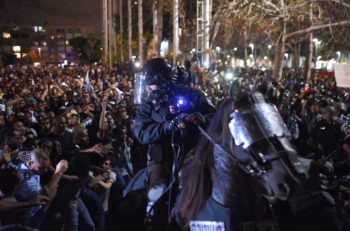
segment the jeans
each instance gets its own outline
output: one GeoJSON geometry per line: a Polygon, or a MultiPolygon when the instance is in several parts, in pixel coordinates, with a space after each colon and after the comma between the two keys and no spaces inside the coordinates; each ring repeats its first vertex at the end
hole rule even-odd
{"type": "Polygon", "coordinates": [[[61,210],[63,221],[63,230],[66,231],[77,231],[78,229],[78,218],[79,220],[78,211],[78,204],[77,200],[70,200],[67,205],[62,205],[61,210]]]}
{"type": "Polygon", "coordinates": [[[104,231],[105,229],[105,214],[103,210],[101,201],[97,194],[93,191],[90,189],[86,188],[81,191],[81,198],[90,213],[91,217],[95,224],[95,229],[98,231],[104,231]]]}
{"type": "Polygon", "coordinates": [[[81,222],[82,227],[81,225],[82,230],[93,231],[95,231],[95,225],[93,221],[87,208],[81,198],[78,198],[77,202],[78,204],[78,217],[81,222]]]}

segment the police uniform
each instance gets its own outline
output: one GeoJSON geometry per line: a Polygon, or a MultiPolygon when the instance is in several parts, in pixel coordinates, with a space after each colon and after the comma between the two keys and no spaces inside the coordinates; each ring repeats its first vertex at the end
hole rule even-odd
{"type": "MultiPolygon", "coordinates": [[[[165,104],[156,110],[152,104],[153,103],[145,103],[140,105],[136,115],[134,129],[135,137],[143,144],[149,144],[148,153],[148,176],[147,183],[149,187],[162,183],[168,184],[169,178],[169,169],[173,156],[173,152],[171,148],[171,132],[167,131],[165,127],[167,121],[173,119],[174,115],[171,114],[169,110],[169,105],[165,104]]],[[[192,104],[192,108],[184,112],[189,113],[200,112],[208,121],[215,111],[215,108],[209,104],[204,94],[198,90],[190,89],[184,89],[182,93],[192,104]]],[[[200,135],[198,129],[192,124],[186,124],[181,141],[184,148],[184,153],[189,152],[196,144],[200,135]]]]}
{"type": "MultiPolygon", "coordinates": [[[[18,201],[27,201],[31,200],[37,196],[38,195],[42,193],[42,188],[40,182],[40,175],[37,174],[31,170],[23,163],[19,163],[18,165],[11,165],[11,167],[13,167],[18,171],[21,176],[22,180],[21,184],[17,191],[16,190],[15,196],[18,201]]],[[[34,207],[30,207],[23,210],[26,216],[30,217],[35,215],[41,208],[41,206],[32,206],[34,207]]]]}
{"type": "Polygon", "coordinates": [[[223,206],[216,201],[211,197],[210,197],[203,205],[199,212],[196,215],[190,222],[190,226],[189,224],[190,231],[201,231],[208,230],[223,231],[227,230],[227,231],[231,230],[230,213],[230,209],[223,206]]]}
{"type": "MultiPolygon", "coordinates": [[[[203,93],[199,91],[184,86],[188,83],[188,77],[182,68],[172,65],[164,59],[156,58],[147,62],[135,78],[134,103],[140,105],[136,115],[134,126],[134,134],[141,144],[148,145],[147,157],[148,161],[146,186],[148,202],[147,206],[146,227],[152,229],[159,225],[159,230],[162,230],[161,226],[167,213],[165,209],[165,203],[156,203],[165,191],[171,176],[171,167],[175,153],[177,158],[182,158],[191,151],[195,146],[199,137],[199,131],[195,125],[183,120],[183,113],[195,115],[199,118],[202,123],[206,122],[204,116],[215,112],[215,108],[211,106],[203,93]]],[[[173,166],[172,171],[177,171],[173,166]]]]}

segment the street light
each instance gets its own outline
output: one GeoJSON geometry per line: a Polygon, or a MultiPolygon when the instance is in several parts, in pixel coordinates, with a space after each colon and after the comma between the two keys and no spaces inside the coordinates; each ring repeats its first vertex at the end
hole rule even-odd
{"type": "Polygon", "coordinates": [[[272,46],[273,45],[268,45],[268,49],[271,50],[272,46]]]}
{"type": "Polygon", "coordinates": [[[236,66],[236,61],[237,63],[236,58],[236,53],[238,49],[237,47],[234,47],[233,51],[234,51],[233,57],[234,57],[232,61],[232,64],[235,68],[236,66]]]}

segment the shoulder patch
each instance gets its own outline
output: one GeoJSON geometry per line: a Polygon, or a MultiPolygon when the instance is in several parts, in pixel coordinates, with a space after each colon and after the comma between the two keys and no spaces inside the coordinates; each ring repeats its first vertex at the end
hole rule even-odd
{"type": "Polygon", "coordinates": [[[225,229],[224,222],[218,221],[190,221],[190,231],[225,231],[225,229]]]}

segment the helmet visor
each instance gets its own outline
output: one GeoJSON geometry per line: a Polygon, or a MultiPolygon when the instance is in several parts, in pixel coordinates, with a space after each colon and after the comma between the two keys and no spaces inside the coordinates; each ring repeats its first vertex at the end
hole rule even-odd
{"type": "Polygon", "coordinates": [[[269,138],[274,137],[290,136],[288,129],[285,124],[275,106],[271,104],[265,103],[256,103],[247,109],[241,110],[236,110],[230,115],[231,119],[229,127],[231,134],[234,139],[236,145],[241,145],[245,148],[247,148],[256,142],[260,140],[269,138]]]}
{"type": "Polygon", "coordinates": [[[142,72],[141,72],[136,75],[136,76],[134,84],[134,104],[140,104],[146,101],[147,95],[147,89],[146,74],[142,72]]]}

